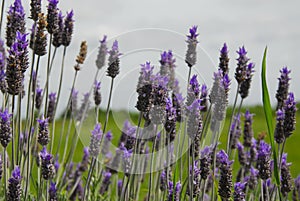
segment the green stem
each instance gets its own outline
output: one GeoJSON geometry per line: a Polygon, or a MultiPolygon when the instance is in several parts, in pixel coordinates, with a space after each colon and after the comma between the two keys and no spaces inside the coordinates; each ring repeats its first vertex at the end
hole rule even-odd
{"type": "Polygon", "coordinates": [[[113,86],[114,82],[114,78],[112,78],[111,81],[111,85],[109,94],[109,98],[106,111],[106,116],[103,128],[103,133],[105,133],[109,117],[109,112],[112,96],[113,86]]]}
{"type": "MultiPolygon", "coordinates": [[[[30,136],[31,138],[30,132],[31,134],[30,129],[32,128],[34,119],[34,107],[36,91],[35,89],[33,92],[33,97],[31,109],[31,113],[30,117],[31,117],[30,121],[27,144],[27,155],[24,162],[25,162],[27,158],[27,172],[25,188],[24,196],[25,200],[27,199],[27,195],[29,183],[29,178],[31,170],[30,165],[30,136]]],[[[39,66],[40,56],[38,56],[36,68],[36,75],[38,74],[39,66]]],[[[36,86],[36,82],[32,84],[34,89],[36,86]]],[[[28,104],[30,104],[29,102],[28,104]]],[[[31,78],[30,79],[31,81],[31,78]]]]}
{"type": "Polygon", "coordinates": [[[227,146],[226,150],[227,154],[229,154],[231,147],[231,141],[230,130],[231,126],[234,116],[235,109],[238,97],[239,87],[240,89],[240,85],[239,83],[237,89],[234,102],[232,110],[231,118],[230,119],[229,126],[227,134],[227,146]]]}
{"type": "Polygon", "coordinates": [[[151,157],[150,162],[150,166],[149,179],[148,190],[147,201],[150,201],[151,197],[151,193],[152,181],[152,176],[153,160],[154,152],[156,144],[156,135],[158,127],[159,126],[155,125],[156,129],[155,127],[155,134],[154,141],[152,145],[151,157]]]}
{"type": "Polygon", "coordinates": [[[6,194],[7,188],[7,168],[6,153],[6,147],[4,147],[3,150],[3,154],[4,160],[3,158],[4,166],[4,191],[5,201],[7,201],[7,192],[6,194]]]}
{"type": "Polygon", "coordinates": [[[12,137],[11,142],[12,142],[11,146],[12,144],[11,149],[12,149],[11,152],[12,150],[11,157],[12,169],[14,169],[15,162],[14,157],[15,152],[14,149],[15,144],[14,141],[15,135],[14,137],[15,132],[14,130],[15,128],[14,123],[15,123],[14,118],[13,114],[14,115],[15,99],[15,95],[12,95],[12,111],[11,109],[12,117],[12,137]]]}
{"type": "MultiPolygon", "coordinates": [[[[22,94],[21,93],[18,97],[18,108],[17,113],[18,119],[17,123],[18,121],[18,130],[17,147],[17,153],[16,157],[17,165],[20,164],[22,156],[20,141],[21,127],[22,122],[21,115],[21,100],[22,102],[21,98],[22,94]]],[[[25,140],[25,135],[24,138],[25,140]]]]}
{"type": "Polygon", "coordinates": [[[5,4],[5,0],[2,0],[1,11],[0,25],[0,37],[1,39],[2,27],[3,17],[5,4]]]}
{"type": "Polygon", "coordinates": [[[95,166],[96,158],[93,157],[92,160],[91,165],[89,170],[86,184],[84,190],[84,200],[88,199],[89,190],[88,190],[89,188],[91,177],[93,173],[94,168],[95,166]]]}
{"type": "Polygon", "coordinates": [[[50,69],[50,62],[51,54],[51,50],[52,44],[51,46],[52,40],[52,34],[50,34],[50,39],[48,52],[47,67],[46,83],[46,93],[45,108],[44,113],[46,116],[47,112],[48,99],[49,89],[49,85],[50,69]]]}

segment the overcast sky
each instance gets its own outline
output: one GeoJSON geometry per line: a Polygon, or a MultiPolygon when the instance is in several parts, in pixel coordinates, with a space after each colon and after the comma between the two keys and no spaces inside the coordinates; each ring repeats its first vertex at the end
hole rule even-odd
{"type": "MultiPolygon", "coordinates": [[[[74,72],[72,67],[81,41],[87,40],[89,52],[87,61],[79,75],[77,86],[81,94],[90,89],[93,75],[96,71],[95,62],[99,40],[104,34],[108,35],[110,47],[113,40],[119,40],[120,51],[124,54],[121,60],[121,74],[116,78],[116,82],[112,107],[117,108],[134,108],[136,100],[135,88],[140,64],[150,60],[158,70],[159,65],[160,53],[165,50],[173,50],[177,61],[177,77],[182,83],[181,85],[184,89],[188,69],[183,60],[186,49],[185,37],[190,26],[197,25],[200,33],[199,38],[198,61],[192,72],[200,75],[201,81],[211,86],[213,73],[218,65],[219,50],[225,41],[228,45],[230,50],[230,63],[232,83],[231,103],[236,89],[233,73],[236,66],[236,50],[244,44],[252,61],[256,64],[254,77],[249,98],[248,97],[244,104],[261,104],[260,80],[261,62],[264,47],[268,45],[268,80],[272,102],[275,103],[275,94],[280,68],[286,65],[292,70],[292,79],[291,90],[295,92],[297,98],[300,94],[296,84],[300,74],[299,62],[300,52],[300,14],[299,10],[300,1],[296,0],[285,1],[277,0],[256,0],[246,1],[236,0],[226,1],[222,0],[214,1],[205,1],[195,0],[191,1],[175,0],[171,1],[155,0],[103,0],[61,0],[59,6],[64,13],[72,8],[75,13],[75,32],[72,44],[68,51],[66,79],[64,85],[64,99],[71,86],[71,80],[74,72]]],[[[106,105],[110,79],[104,75],[106,69],[102,69],[102,80],[103,107],[106,105]]],[[[55,91],[60,57],[56,63],[57,69],[52,77],[52,87],[55,91]]],[[[28,1],[23,0],[24,6],[28,8],[28,1]]],[[[43,0],[44,6],[47,1],[43,0]]]]}

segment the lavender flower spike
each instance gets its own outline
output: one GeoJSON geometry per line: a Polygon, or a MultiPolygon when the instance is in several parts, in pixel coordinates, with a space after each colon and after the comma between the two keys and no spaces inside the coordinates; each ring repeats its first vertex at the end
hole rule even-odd
{"type": "Polygon", "coordinates": [[[180,197],[182,186],[179,180],[176,184],[175,188],[174,201],[180,201],[180,197]]]}
{"type": "Polygon", "coordinates": [[[7,109],[2,112],[0,109],[0,142],[4,148],[7,147],[7,146],[11,140],[12,134],[11,125],[11,120],[12,114],[9,114],[9,113],[7,109]]]}
{"type": "Polygon", "coordinates": [[[30,17],[33,21],[37,21],[38,20],[38,16],[40,12],[41,14],[41,0],[31,0],[30,7],[31,7],[30,10],[30,15],[29,19],[30,17]]]}
{"type": "Polygon", "coordinates": [[[46,18],[43,13],[40,13],[39,16],[38,24],[36,33],[35,35],[34,44],[32,44],[32,46],[34,49],[34,53],[39,56],[42,56],[46,54],[47,52],[46,48],[47,44],[47,35],[45,32],[46,27],[47,25],[46,18]]]}
{"type": "Polygon", "coordinates": [[[221,69],[223,73],[223,77],[226,73],[227,75],[229,71],[229,63],[228,52],[228,48],[226,43],[224,43],[224,44],[220,51],[219,65],[219,69],[221,69]]]}
{"type": "Polygon", "coordinates": [[[276,141],[278,144],[283,143],[284,139],[285,139],[284,128],[284,122],[285,116],[284,111],[283,111],[280,109],[278,109],[276,113],[277,116],[276,121],[277,121],[275,130],[274,137],[276,141]]]}
{"type": "Polygon", "coordinates": [[[47,117],[50,123],[52,123],[54,119],[56,103],[56,93],[52,92],[54,93],[50,93],[49,95],[49,99],[47,111],[47,117]]]}
{"type": "Polygon", "coordinates": [[[50,186],[48,190],[49,196],[49,201],[58,201],[57,195],[57,191],[56,184],[54,182],[50,182],[50,186]]]}
{"type": "Polygon", "coordinates": [[[208,90],[206,85],[204,83],[201,88],[200,103],[200,104],[202,107],[201,111],[204,112],[206,112],[208,108],[208,90]]]}
{"type": "Polygon", "coordinates": [[[234,161],[229,161],[228,155],[222,150],[221,151],[217,153],[217,163],[219,164],[220,172],[221,177],[219,183],[219,190],[218,190],[220,197],[224,200],[229,200],[230,196],[231,198],[232,191],[231,193],[232,183],[232,170],[231,166],[233,162],[234,161]]]}
{"type": "Polygon", "coordinates": [[[296,104],[294,96],[294,95],[292,92],[288,94],[288,97],[284,104],[284,110],[285,114],[284,121],[284,130],[285,138],[289,138],[288,137],[293,134],[291,133],[295,130],[296,118],[296,110],[297,112],[296,104]]]}
{"type": "Polygon", "coordinates": [[[289,81],[292,79],[289,76],[289,74],[292,72],[287,67],[283,67],[280,71],[281,74],[279,78],[277,79],[279,80],[278,87],[276,95],[277,102],[277,110],[280,109],[282,109],[284,105],[284,101],[287,99],[288,95],[289,85],[289,81]]]}
{"type": "Polygon", "coordinates": [[[271,174],[270,160],[271,154],[271,149],[270,145],[269,145],[262,140],[259,145],[258,156],[257,165],[259,172],[259,176],[262,180],[266,180],[266,179],[270,178],[271,174]]]}
{"type": "Polygon", "coordinates": [[[289,167],[292,164],[288,163],[287,162],[287,155],[286,153],[282,155],[281,173],[281,191],[284,196],[287,196],[290,191],[292,191],[293,187],[292,182],[292,178],[289,167]]]}
{"type": "Polygon", "coordinates": [[[94,101],[96,106],[99,106],[101,102],[102,99],[100,91],[101,83],[102,82],[99,82],[95,81],[94,88],[94,101]]]}
{"type": "Polygon", "coordinates": [[[112,49],[109,51],[108,66],[107,72],[107,76],[114,78],[119,74],[119,66],[120,61],[119,56],[122,54],[119,51],[118,41],[116,39],[113,44],[112,49]]]}
{"type": "Polygon", "coordinates": [[[249,63],[247,67],[246,68],[245,74],[245,78],[243,82],[241,84],[239,90],[240,95],[242,99],[246,98],[247,97],[249,93],[250,85],[251,83],[254,70],[253,70],[255,65],[253,63],[249,63]]]}
{"type": "Polygon", "coordinates": [[[237,52],[239,56],[237,59],[237,61],[238,61],[236,70],[235,75],[235,79],[237,80],[238,84],[241,84],[245,79],[246,73],[248,62],[250,59],[246,56],[247,54],[247,52],[244,46],[240,48],[239,49],[237,52]]]}
{"type": "Polygon", "coordinates": [[[96,65],[99,70],[105,65],[105,61],[107,53],[107,37],[108,36],[104,35],[102,40],[100,41],[100,45],[96,61],[96,65]]]}
{"type": "Polygon", "coordinates": [[[68,11],[65,19],[64,22],[64,28],[62,36],[62,42],[63,46],[67,47],[68,46],[70,45],[72,37],[73,32],[74,20],[73,18],[74,14],[73,10],[72,9],[69,13],[68,11]]]}
{"type": "Polygon", "coordinates": [[[46,147],[43,147],[42,151],[40,152],[41,164],[41,172],[43,179],[48,180],[53,178],[55,174],[55,169],[54,165],[53,156],[47,152],[46,147]]]}
{"type": "Polygon", "coordinates": [[[188,45],[188,49],[186,53],[185,63],[186,62],[189,68],[195,65],[196,63],[197,58],[197,54],[196,50],[197,44],[198,43],[197,36],[200,34],[197,34],[197,26],[194,26],[189,29],[190,35],[187,35],[187,41],[186,41],[188,45]]]}
{"type": "Polygon", "coordinates": [[[60,11],[58,15],[58,26],[57,31],[53,33],[53,36],[52,45],[57,48],[61,46],[63,41],[62,40],[64,28],[64,24],[62,12],[60,11]]]}
{"type": "Polygon", "coordinates": [[[96,124],[94,130],[90,133],[92,133],[91,138],[91,140],[89,148],[90,156],[93,158],[97,158],[99,154],[100,150],[100,144],[101,138],[103,133],[101,129],[101,124],[97,123],[99,124],[96,124]]]}
{"type": "Polygon", "coordinates": [[[187,94],[187,101],[186,105],[188,106],[192,104],[194,101],[194,100],[198,98],[200,93],[200,87],[199,83],[197,79],[197,75],[193,75],[190,81],[187,94]]]}
{"type": "Polygon", "coordinates": [[[7,199],[9,201],[20,201],[21,199],[21,192],[22,194],[21,186],[21,182],[22,176],[21,178],[20,170],[18,166],[16,166],[12,173],[12,177],[8,180],[9,184],[8,186],[7,199]]]}
{"type": "Polygon", "coordinates": [[[39,130],[37,138],[38,143],[42,145],[42,146],[46,146],[49,142],[50,141],[49,136],[48,119],[47,117],[46,120],[43,116],[42,118],[37,120],[39,124],[39,130]]]}
{"type": "Polygon", "coordinates": [[[105,195],[103,194],[108,191],[108,188],[111,182],[110,180],[112,175],[110,172],[105,172],[103,178],[103,179],[99,192],[101,195],[105,195]]]}
{"type": "Polygon", "coordinates": [[[243,143],[245,147],[250,147],[251,145],[251,141],[253,137],[254,136],[252,127],[253,119],[253,114],[252,114],[247,110],[244,116],[245,116],[244,127],[244,143],[243,143]]]}
{"type": "Polygon", "coordinates": [[[237,182],[234,186],[234,191],[233,198],[234,196],[234,201],[245,201],[245,196],[246,198],[245,192],[246,186],[246,182],[237,182]]]}
{"type": "Polygon", "coordinates": [[[48,3],[47,14],[47,29],[50,34],[56,33],[58,29],[58,7],[57,9],[58,0],[48,0],[49,5],[48,3]]]}
{"type": "Polygon", "coordinates": [[[6,35],[6,43],[7,47],[11,47],[13,44],[15,40],[16,36],[16,32],[18,31],[22,33],[25,33],[26,30],[25,25],[25,12],[21,2],[21,0],[15,0],[13,4],[14,5],[11,5],[9,9],[7,18],[6,35]]]}

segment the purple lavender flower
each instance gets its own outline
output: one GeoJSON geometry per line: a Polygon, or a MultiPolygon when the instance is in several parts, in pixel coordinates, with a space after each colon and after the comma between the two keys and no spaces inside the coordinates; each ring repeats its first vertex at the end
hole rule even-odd
{"type": "Polygon", "coordinates": [[[257,186],[258,182],[258,177],[259,171],[253,167],[251,165],[249,178],[247,182],[247,186],[248,186],[250,190],[255,190],[257,186]]]}
{"type": "Polygon", "coordinates": [[[238,154],[238,156],[239,162],[241,166],[246,166],[248,162],[247,160],[247,156],[245,152],[244,147],[239,141],[237,144],[238,154]]]}
{"type": "Polygon", "coordinates": [[[284,103],[288,96],[289,85],[289,81],[292,79],[289,76],[289,74],[292,72],[287,67],[283,67],[280,71],[281,74],[279,78],[277,79],[279,80],[278,87],[276,95],[276,98],[278,102],[277,105],[277,110],[280,109],[282,109],[284,105],[284,103]]]}
{"type": "Polygon", "coordinates": [[[56,185],[55,183],[51,181],[50,184],[50,186],[48,190],[49,196],[49,201],[56,201],[58,200],[57,195],[57,190],[56,185]]]}
{"type": "Polygon", "coordinates": [[[61,46],[63,41],[62,42],[63,38],[64,26],[64,20],[63,22],[64,15],[63,17],[61,10],[58,14],[58,24],[57,31],[53,33],[53,36],[52,45],[57,48],[61,46]]]}
{"type": "Polygon", "coordinates": [[[39,16],[38,24],[34,39],[34,43],[32,45],[34,52],[36,55],[41,56],[45,55],[47,52],[46,48],[47,46],[47,35],[45,32],[46,27],[47,25],[46,18],[42,12],[39,16]]]}
{"type": "Polygon", "coordinates": [[[36,22],[38,20],[38,16],[40,12],[41,14],[41,0],[31,0],[30,7],[30,17],[28,17],[36,22]]]}
{"type": "Polygon", "coordinates": [[[249,63],[247,67],[246,66],[245,76],[244,80],[241,82],[239,90],[240,95],[242,99],[246,98],[247,97],[249,93],[250,85],[251,83],[254,70],[253,71],[254,65],[253,63],[249,63]]]}
{"type": "Polygon", "coordinates": [[[207,87],[204,83],[201,88],[200,103],[200,104],[202,107],[201,111],[204,112],[206,112],[208,108],[208,98],[207,100],[208,92],[207,87]]]}
{"type": "Polygon", "coordinates": [[[154,66],[152,66],[150,62],[146,62],[145,64],[141,64],[141,69],[136,91],[139,93],[141,91],[142,93],[142,88],[147,85],[150,84],[151,84],[151,77],[153,76],[153,72],[154,66]]]}
{"type": "Polygon", "coordinates": [[[181,122],[183,121],[184,103],[184,99],[182,95],[183,94],[178,93],[174,94],[173,92],[172,96],[172,100],[173,106],[176,110],[176,120],[177,122],[181,122]]]}
{"type": "Polygon", "coordinates": [[[0,89],[2,93],[6,93],[7,91],[7,85],[6,78],[6,74],[4,70],[0,70],[0,89]]]}
{"type": "Polygon", "coordinates": [[[155,77],[154,75],[153,82],[152,91],[153,103],[149,112],[149,118],[154,125],[162,124],[165,120],[166,111],[166,100],[168,96],[168,92],[167,87],[168,79],[166,76],[162,76],[158,74],[155,77]]]}
{"type": "Polygon", "coordinates": [[[190,35],[187,35],[187,41],[186,41],[188,45],[187,48],[189,49],[187,49],[185,62],[187,63],[188,67],[191,67],[195,65],[196,64],[197,56],[196,48],[198,43],[197,37],[199,34],[197,32],[197,26],[192,26],[189,31],[190,35]]]}
{"type": "Polygon", "coordinates": [[[101,129],[101,124],[99,123],[98,122],[95,126],[94,130],[90,133],[92,133],[91,138],[89,149],[90,156],[93,158],[97,158],[100,152],[100,144],[101,138],[103,133],[101,129]]]}
{"type": "Polygon", "coordinates": [[[26,38],[28,34],[22,34],[21,32],[17,31],[16,34],[16,42],[18,50],[18,58],[20,65],[22,73],[24,73],[27,69],[29,67],[28,48],[28,42],[27,38],[26,38]]]}
{"type": "Polygon", "coordinates": [[[230,145],[231,149],[235,149],[237,148],[237,144],[242,133],[241,130],[240,119],[240,115],[238,114],[237,113],[234,117],[234,119],[231,125],[230,130],[230,145]]]}
{"type": "Polygon", "coordinates": [[[238,182],[236,183],[235,183],[234,187],[234,191],[233,198],[234,196],[234,201],[245,201],[245,197],[246,197],[245,193],[246,187],[246,182],[238,182]]]}
{"type": "Polygon", "coordinates": [[[244,139],[244,143],[243,143],[245,147],[250,147],[251,145],[251,141],[253,137],[254,136],[252,127],[253,119],[253,114],[252,114],[247,110],[245,113],[244,129],[244,133],[243,137],[244,139]]]}
{"type": "Polygon", "coordinates": [[[296,119],[296,110],[297,112],[296,103],[294,98],[294,94],[292,92],[288,94],[288,97],[286,101],[285,100],[284,109],[283,107],[285,115],[284,120],[284,132],[285,138],[288,138],[292,133],[295,129],[296,119]]]}
{"type": "Polygon", "coordinates": [[[84,151],[84,152],[81,162],[80,161],[79,171],[84,172],[88,169],[89,161],[90,154],[89,151],[89,147],[85,147],[83,151],[84,151]]]}
{"type": "Polygon", "coordinates": [[[160,189],[161,191],[165,191],[167,186],[166,172],[167,171],[163,170],[160,175],[160,189]]]}
{"type": "Polygon", "coordinates": [[[245,80],[247,68],[248,62],[250,59],[246,56],[247,54],[247,52],[244,46],[240,48],[239,49],[237,52],[239,56],[237,59],[237,61],[238,61],[236,70],[235,75],[235,79],[237,80],[238,84],[240,84],[245,80]]]}
{"type": "Polygon", "coordinates": [[[48,120],[50,119],[46,118],[46,120],[43,116],[42,118],[37,120],[39,124],[39,130],[37,138],[38,143],[42,145],[42,146],[46,146],[49,142],[50,141],[49,136],[48,120]]]}
{"type": "Polygon", "coordinates": [[[293,187],[292,182],[292,178],[289,167],[291,164],[292,163],[287,163],[287,155],[285,152],[282,157],[281,169],[280,174],[281,172],[281,191],[284,196],[287,196],[290,191],[292,191],[293,187]]]}
{"type": "Polygon", "coordinates": [[[102,82],[99,82],[95,81],[94,86],[94,101],[96,106],[99,106],[101,102],[102,99],[100,91],[101,83],[102,82]]]}
{"type": "MultiPolygon", "coordinates": [[[[193,172],[193,188],[194,189],[190,190],[191,187],[188,185],[186,192],[189,196],[191,191],[192,191],[193,195],[194,198],[198,196],[200,193],[200,179],[201,181],[200,173],[200,169],[198,167],[198,161],[195,161],[192,168],[192,166],[190,166],[189,170],[190,174],[189,179],[192,179],[191,176],[193,172]]],[[[190,182],[189,183],[190,185],[190,182]]]]}
{"type": "Polygon", "coordinates": [[[168,196],[167,201],[172,201],[173,199],[173,195],[174,185],[172,181],[168,181],[168,196]]]}
{"type": "Polygon", "coordinates": [[[176,184],[175,189],[174,197],[174,201],[180,201],[180,197],[182,185],[181,184],[179,180],[176,184]]]}
{"type": "Polygon", "coordinates": [[[16,32],[18,31],[22,33],[25,33],[26,30],[25,25],[25,12],[21,2],[21,0],[15,0],[13,4],[9,8],[7,19],[6,34],[6,43],[7,47],[11,47],[13,44],[15,40],[16,36],[16,32]]]}
{"type": "Polygon", "coordinates": [[[257,150],[257,140],[256,142],[255,138],[252,138],[251,142],[250,151],[249,150],[250,154],[249,153],[250,157],[250,163],[255,163],[257,160],[258,155],[257,150]]]}
{"type": "Polygon", "coordinates": [[[74,18],[73,20],[74,13],[72,9],[69,13],[68,11],[64,21],[64,28],[62,36],[62,45],[66,47],[70,45],[72,37],[74,24],[74,18]]]}
{"type": "Polygon", "coordinates": [[[113,44],[112,48],[109,52],[108,64],[107,75],[113,78],[115,78],[119,73],[119,67],[120,59],[119,58],[121,54],[119,51],[118,41],[116,39],[113,44]]]}
{"type": "Polygon", "coordinates": [[[87,110],[88,111],[90,106],[90,102],[89,99],[90,95],[89,93],[85,93],[83,96],[82,103],[76,117],[77,121],[82,121],[86,118],[87,114],[87,110]]]}
{"type": "Polygon", "coordinates": [[[120,197],[122,193],[123,183],[123,181],[122,180],[118,180],[117,184],[118,194],[119,198],[120,197]]]}
{"type": "Polygon", "coordinates": [[[21,182],[22,176],[21,178],[20,170],[18,166],[16,166],[14,170],[12,172],[12,177],[8,179],[9,185],[8,183],[7,200],[10,201],[20,201],[21,199],[21,192],[22,194],[21,186],[21,182]]]}
{"type": "Polygon", "coordinates": [[[201,132],[202,134],[202,118],[200,114],[201,107],[200,104],[200,100],[198,99],[196,99],[191,105],[187,107],[187,109],[189,113],[187,121],[187,133],[189,137],[193,140],[194,145],[194,150],[192,149],[190,149],[190,154],[194,153],[194,155],[196,159],[199,155],[201,132]]]}
{"type": "Polygon", "coordinates": [[[43,178],[43,179],[48,180],[53,178],[55,174],[55,169],[53,160],[53,156],[47,152],[46,147],[43,147],[42,151],[40,152],[41,164],[41,174],[43,178]]]}
{"type": "Polygon", "coordinates": [[[18,42],[15,42],[11,47],[8,52],[9,52],[9,55],[7,59],[6,79],[7,85],[7,92],[12,95],[17,95],[21,93],[23,88],[23,80],[24,76],[22,72],[21,65],[20,55],[18,42]]]}
{"type": "Polygon", "coordinates": [[[112,175],[110,172],[104,172],[103,175],[104,176],[99,192],[101,195],[105,195],[103,194],[108,191],[109,186],[111,182],[110,180],[112,175]]]}
{"type": "Polygon", "coordinates": [[[100,41],[100,45],[96,61],[96,65],[99,70],[105,65],[105,61],[107,53],[107,37],[108,36],[104,35],[102,40],[100,41]]]}
{"type": "Polygon", "coordinates": [[[229,200],[229,198],[231,197],[232,191],[231,193],[232,183],[232,170],[231,166],[233,162],[234,161],[230,161],[227,154],[222,150],[217,153],[217,164],[219,164],[220,172],[219,189],[218,191],[220,196],[223,200],[229,200]]]}
{"type": "Polygon", "coordinates": [[[57,6],[58,4],[58,0],[48,0],[47,15],[47,29],[50,34],[57,32],[58,28],[58,10],[57,6]]]}
{"type": "Polygon", "coordinates": [[[259,146],[258,154],[257,167],[259,171],[259,177],[264,180],[270,178],[271,174],[270,160],[271,154],[271,149],[270,145],[269,145],[262,140],[261,139],[259,146]]]}
{"type": "Polygon", "coordinates": [[[229,64],[228,51],[229,53],[228,48],[226,43],[224,43],[224,44],[220,51],[219,64],[219,69],[221,69],[223,73],[223,76],[229,72],[229,68],[228,66],[229,64]]]}
{"type": "Polygon", "coordinates": [[[160,74],[163,76],[168,76],[169,80],[168,87],[168,89],[173,90],[174,90],[175,86],[175,69],[176,65],[175,64],[176,60],[173,56],[173,54],[171,50],[167,51],[169,52],[165,51],[161,54],[161,60],[159,61],[161,65],[160,70],[160,74]]]}
{"type": "Polygon", "coordinates": [[[36,90],[35,103],[35,108],[38,110],[41,108],[42,100],[43,89],[42,89],[38,87],[36,90]]]}
{"type": "Polygon", "coordinates": [[[101,152],[104,156],[105,155],[109,152],[109,148],[111,143],[111,141],[113,137],[112,133],[113,132],[109,131],[105,134],[104,138],[104,142],[103,140],[101,152]]]}
{"type": "Polygon", "coordinates": [[[166,120],[164,124],[164,127],[167,133],[167,135],[166,146],[169,143],[173,142],[175,140],[176,132],[176,110],[173,106],[172,102],[170,98],[167,98],[166,111],[166,120]]]}
{"type": "Polygon", "coordinates": [[[53,92],[49,94],[49,99],[47,111],[47,117],[50,123],[52,123],[55,117],[54,118],[56,106],[56,93],[53,92]]]}
{"type": "Polygon", "coordinates": [[[210,170],[211,159],[211,155],[212,151],[210,146],[206,146],[206,148],[205,146],[201,152],[200,161],[200,171],[201,179],[206,180],[208,178],[210,170]]]}
{"type": "Polygon", "coordinates": [[[0,141],[3,147],[6,148],[8,144],[11,140],[12,134],[11,125],[11,120],[12,114],[9,114],[8,110],[7,109],[2,112],[0,109],[0,141]]]}
{"type": "Polygon", "coordinates": [[[285,138],[284,129],[284,122],[285,116],[284,111],[283,111],[280,109],[278,109],[276,113],[277,116],[276,121],[277,121],[275,131],[274,137],[277,143],[279,144],[283,142],[285,138]]]}
{"type": "Polygon", "coordinates": [[[189,85],[187,95],[187,101],[186,105],[188,106],[192,104],[194,101],[194,100],[198,98],[200,93],[200,87],[199,83],[197,79],[197,75],[193,75],[189,83],[189,85]]]}

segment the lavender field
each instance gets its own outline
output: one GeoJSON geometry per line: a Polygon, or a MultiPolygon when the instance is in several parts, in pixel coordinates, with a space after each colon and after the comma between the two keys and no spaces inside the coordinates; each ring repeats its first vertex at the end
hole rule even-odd
{"type": "Polygon", "coordinates": [[[105,35],[101,36],[95,56],[90,52],[88,42],[83,39],[76,48],[77,55],[71,58],[76,24],[76,10],[61,8],[58,0],[34,0],[28,1],[16,0],[9,2],[1,0],[0,41],[0,141],[1,145],[0,164],[0,199],[9,201],[30,200],[46,200],[53,201],[76,200],[110,200],[133,201],[143,200],[174,201],[187,200],[191,201],[230,200],[238,201],[249,200],[271,201],[276,200],[300,200],[300,157],[297,150],[300,138],[296,122],[299,118],[295,94],[291,85],[298,77],[289,67],[283,66],[277,73],[276,91],[269,90],[268,73],[275,70],[269,67],[268,47],[257,50],[261,55],[259,62],[251,59],[245,44],[241,44],[236,50],[225,42],[220,43],[217,58],[209,58],[216,64],[213,69],[199,69],[199,60],[203,59],[204,49],[200,47],[202,39],[197,25],[187,26],[184,39],[176,41],[184,47],[184,55],[180,56],[165,43],[163,49],[146,48],[124,53],[122,44],[118,39],[105,35]],[[131,54],[156,55],[156,61],[146,60],[137,66],[139,72],[124,70],[122,61],[130,59],[131,54]],[[258,106],[250,106],[246,101],[253,95],[261,99],[258,106]],[[115,107],[115,100],[128,106],[120,110],[115,107]],[[83,93],[79,90],[83,85],[91,87],[83,93]],[[88,67],[94,71],[85,71],[83,80],[81,74],[88,67]],[[124,94],[131,94],[128,100],[124,94]],[[214,71],[211,75],[207,76],[209,71],[214,71]]]}

